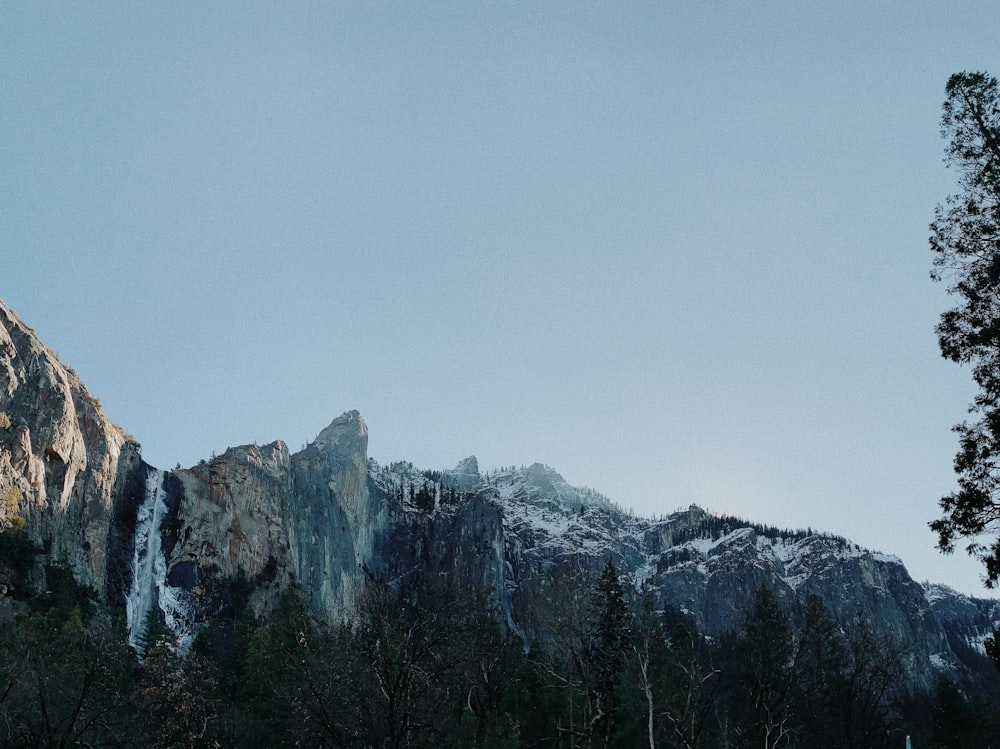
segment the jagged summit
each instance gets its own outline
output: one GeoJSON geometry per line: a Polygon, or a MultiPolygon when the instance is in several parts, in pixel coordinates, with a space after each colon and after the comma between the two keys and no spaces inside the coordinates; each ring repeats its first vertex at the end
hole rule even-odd
{"type": "Polygon", "coordinates": [[[571,486],[555,469],[540,463],[535,463],[525,468],[501,470],[490,475],[489,481],[498,491],[501,497],[517,499],[541,507],[557,511],[579,512],[588,507],[598,507],[609,508],[613,506],[610,500],[600,493],[590,489],[571,486]]]}
{"type": "Polygon", "coordinates": [[[477,458],[473,455],[466,458],[460,461],[452,472],[452,474],[473,476],[478,478],[480,474],[477,458]]]}
{"type": "Polygon", "coordinates": [[[323,429],[310,445],[317,449],[333,449],[342,451],[347,450],[354,451],[358,449],[367,450],[367,441],[368,433],[366,425],[358,410],[350,410],[333,420],[327,427],[323,429]]]}
{"type": "Polygon", "coordinates": [[[480,474],[478,462],[475,456],[471,456],[460,461],[454,469],[443,472],[442,481],[448,487],[464,492],[473,491],[482,484],[482,478],[480,474]]]}

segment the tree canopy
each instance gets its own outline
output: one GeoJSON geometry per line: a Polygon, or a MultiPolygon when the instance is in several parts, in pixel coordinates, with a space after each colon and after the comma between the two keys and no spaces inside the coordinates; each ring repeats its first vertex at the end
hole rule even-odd
{"type": "Polygon", "coordinates": [[[956,425],[960,446],[955,459],[958,489],[939,501],[944,515],[931,523],[942,551],[953,552],[957,539],[968,539],[968,552],[985,563],[987,585],[992,587],[1000,578],[1000,99],[997,79],[983,72],[953,74],[947,84],[941,124],[943,137],[947,140],[946,163],[958,172],[960,191],[938,206],[931,228],[930,245],[935,254],[932,278],[945,282],[958,303],[943,313],[936,328],[942,356],[957,363],[971,365],[973,378],[979,389],[969,411],[976,419],[956,425]]]}

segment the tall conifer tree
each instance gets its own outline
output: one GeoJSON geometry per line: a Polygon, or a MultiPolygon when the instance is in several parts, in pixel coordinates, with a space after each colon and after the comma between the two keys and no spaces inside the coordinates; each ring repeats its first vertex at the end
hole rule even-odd
{"type": "Polygon", "coordinates": [[[961,191],[937,208],[929,242],[935,254],[932,278],[948,283],[948,292],[958,298],[958,305],[944,312],[936,329],[943,357],[972,367],[972,375],[979,389],[970,410],[977,420],[956,425],[960,446],[955,462],[959,489],[940,500],[944,516],[930,525],[939,535],[939,548],[950,553],[958,538],[970,539],[969,552],[984,562],[990,587],[1000,579],[1000,99],[997,80],[988,74],[963,72],[952,76],[947,83],[942,119],[942,135],[947,139],[946,162],[958,172],[961,191]]]}

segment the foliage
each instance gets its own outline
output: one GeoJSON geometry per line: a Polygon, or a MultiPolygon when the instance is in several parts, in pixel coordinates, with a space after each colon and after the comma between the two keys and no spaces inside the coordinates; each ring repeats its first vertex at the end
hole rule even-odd
{"type": "Polygon", "coordinates": [[[799,541],[813,536],[833,541],[841,550],[851,544],[845,537],[824,533],[817,533],[810,528],[793,530],[756,523],[734,516],[723,514],[707,514],[698,519],[697,523],[690,526],[673,529],[674,543],[678,546],[692,540],[703,538],[717,540],[737,530],[747,528],[751,529],[758,535],[772,540],[783,539],[799,541]]]}
{"type": "Polygon", "coordinates": [[[746,687],[748,722],[747,729],[754,745],[770,749],[786,742],[791,730],[791,708],[793,696],[793,643],[787,617],[781,609],[772,591],[761,587],[756,594],[752,608],[747,615],[740,643],[742,677],[746,687]]]}
{"type": "Polygon", "coordinates": [[[622,587],[613,563],[609,558],[596,584],[592,630],[589,655],[593,677],[590,686],[590,697],[593,707],[591,722],[587,731],[587,738],[595,737],[604,745],[609,745],[614,735],[621,705],[620,685],[621,671],[624,665],[628,631],[628,614],[622,587]]]}
{"type": "Polygon", "coordinates": [[[21,615],[0,631],[0,745],[15,747],[80,747],[116,745],[123,734],[130,693],[129,676],[132,660],[124,643],[124,631],[106,619],[86,628],[77,608],[65,616],[55,608],[48,612],[21,615]]]}
{"type": "Polygon", "coordinates": [[[80,584],[69,567],[61,564],[50,563],[45,565],[46,590],[32,598],[28,603],[33,611],[64,619],[69,618],[75,611],[85,624],[96,611],[97,596],[93,589],[80,584]]]}
{"type": "Polygon", "coordinates": [[[985,562],[987,584],[993,586],[1000,578],[1000,378],[1000,99],[997,80],[984,72],[954,74],[947,83],[941,123],[943,137],[947,139],[946,162],[958,171],[961,192],[948,198],[944,205],[938,206],[931,228],[930,246],[935,253],[933,279],[947,282],[949,293],[959,298],[956,306],[944,312],[936,329],[942,355],[955,363],[970,364],[978,392],[969,410],[978,420],[956,425],[960,446],[955,461],[959,489],[939,501],[945,516],[930,523],[942,551],[953,552],[957,538],[969,538],[968,552],[985,562]]]}
{"type": "Polygon", "coordinates": [[[213,666],[207,659],[194,653],[183,659],[167,644],[156,644],[147,651],[138,675],[134,696],[136,712],[145,718],[130,725],[131,744],[135,746],[154,746],[172,749],[196,749],[216,745],[217,737],[224,734],[220,713],[220,699],[213,666]]]}
{"type": "MultiPolygon", "coordinates": [[[[382,580],[371,578],[349,623],[319,621],[296,588],[288,589],[270,616],[260,621],[247,604],[203,629],[189,654],[179,655],[167,631],[151,631],[141,663],[127,647],[124,620],[97,609],[87,618],[79,605],[90,596],[50,570],[49,591],[0,631],[0,746],[138,746],[201,749],[257,749],[294,746],[364,748],[461,746],[482,749],[604,748],[707,749],[718,746],[847,749],[903,745],[895,729],[899,706],[893,688],[901,651],[862,625],[837,626],[819,598],[809,598],[794,625],[771,590],[759,590],[741,632],[713,639],[702,638],[679,611],[658,609],[654,598],[630,602],[610,561],[596,578],[581,570],[561,576],[560,612],[553,608],[550,634],[525,646],[477,589],[434,578],[403,591],[382,580]]],[[[906,729],[929,747],[932,734],[941,746],[984,746],[996,725],[979,699],[996,699],[988,689],[975,699],[950,684],[911,698],[906,729]]]]}
{"type": "Polygon", "coordinates": [[[0,505],[0,532],[7,531],[19,531],[23,529],[25,524],[24,518],[18,514],[18,504],[20,497],[20,489],[16,486],[11,486],[4,494],[2,502],[0,505]]]}
{"type": "MultiPolygon", "coordinates": [[[[797,709],[801,720],[805,725],[830,726],[841,723],[838,709],[846,703],[845,673],[848,665],[848,657],[838,628],[819,597],[814,595],[807,598],[804,622],[798,639],[795,669],[800,676],[796,689],[797,709]]],[[[829,737],[811,736],[805,735],[803,743],[808,746],[828,746],[829,737]]]]}
{"type": "Polygon", "coordinates": [[[976,725],[975,716],[966,698],[952,681],[942,677],[936,682],[931,709],[932,738],[937,749],[962,749],[973,746],[972,740],[976,725]]]}

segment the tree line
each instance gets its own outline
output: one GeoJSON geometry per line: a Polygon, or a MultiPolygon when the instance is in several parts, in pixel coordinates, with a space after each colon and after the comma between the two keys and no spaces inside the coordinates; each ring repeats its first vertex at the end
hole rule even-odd
{"type": "Polygon", "coordinates": [[[905,734],[919,747],[972,747],[1000,734],[992,713],[978,703],[996,698],[996,677],[987,690],[974,695],[943,679],[930,694],[911,695],[897,689],[904,650],[861,626],[849,632],[835,623],[818,597],[807,601],[802,626],[793,629],[771,590],[760,588],[739,632],[714,640],[701,636],[680,611],[657,611],[640,598],[629,599],[610,560],[596,580],[578,574],[576,589],[564,589],[542,634],[526,644],[511,627],[502,626],[485,597],[452,581],[425,581],[404,592],[376,579],[370,580],[355,617],[348,623],[319,622],[294,588],[287,591],[266,621],[253,616],[246,585],[234,585],[237,601],[227,615],[206,626],[187,655],[179,654],[169,631],[153,618],[137,652],[127,647],[123,613],[105,609],[62,568],[49,567],[46,593],[26,600],[26,609],[0,627],[0,745],[14,747],[386,747],[579,748],[818,747],[841,748],[902,746],[905,734]]]}

